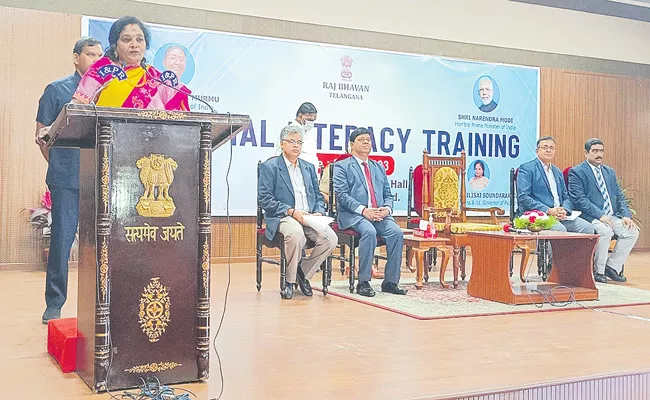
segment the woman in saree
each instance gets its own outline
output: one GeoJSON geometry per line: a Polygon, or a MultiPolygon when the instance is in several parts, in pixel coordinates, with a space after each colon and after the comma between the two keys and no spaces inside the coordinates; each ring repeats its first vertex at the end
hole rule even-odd
{"type": "Polygon", "coordinates": [[[105,52],[104,56],[92,65],[83,76],[73,97],[73,102],[85,104],[93,103],[98,106],[189,111],[188,95],[190,91],[178,80],[175,89],[160,83],[162,74],[154,67],[146,64],[145,53],[150,45],[151,35],[148,29],[138,18],[127,16],[121,18],[114,22],[109,31],[109,47],[105,52]]]}

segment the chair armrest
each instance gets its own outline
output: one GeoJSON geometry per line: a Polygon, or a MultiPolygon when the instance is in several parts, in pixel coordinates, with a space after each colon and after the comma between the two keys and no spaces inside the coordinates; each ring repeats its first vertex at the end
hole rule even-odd
{"type": "Polygon", "coordinates": [[[492,223],[496,225],[498,224],[498,219],[497,221],[496,215],[501,215],[499,216],[505,215],[505,210],[501,208],[497,207],[483,208],[476,208],[466,207],[465,210],[468,211],[478,212],[489,213],[491,218],[492,223]]]}

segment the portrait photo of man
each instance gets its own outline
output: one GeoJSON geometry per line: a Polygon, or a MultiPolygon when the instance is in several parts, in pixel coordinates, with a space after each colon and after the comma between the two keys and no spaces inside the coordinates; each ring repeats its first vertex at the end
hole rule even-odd
{"type": "Polygon", "coordinates": [[[495,99],[495,90],[493,80],[488,76],[482,76],[478,81],[478,94],[481,102],[478,108],[483,112],[487,113],[491,112],[497,108],[498,104],[498,99],[495,99]]]}

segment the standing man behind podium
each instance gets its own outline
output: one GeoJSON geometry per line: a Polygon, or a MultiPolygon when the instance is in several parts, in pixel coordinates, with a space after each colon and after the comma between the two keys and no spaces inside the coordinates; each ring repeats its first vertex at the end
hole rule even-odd
{"type": "Polygon", "coordinates": [[[590,221],[600,238],[595,250],[595,281],[602,283],[607,282],[607,278],[617,282],[624,282],[628,281],[621,273],[623,265],[639,237],[639,227],[631,220],[632,215],[624,195],[617,181],[615,171],[610,167],[603,165],[604,145],[600,139],[592,138],[585,143],[585,153],[586,161],[570,169],[569,176],[569,193],[576,209],[582,211],[581,218],[590,221]],[[618,237],[612,254],[608,256],[609,245],[614,234],[618,237]]]}
{"type": "Polygon", "coordinates": [[[78,220],[79,194],[79,150],[71,148],[56,148],[48,149],[39,134],[39,130],[52,124],[66,103],[70,102],[80,80],[88,68],[102,56],[102,48],[99,41],[93,38],[85,37],[77,41],[73,50],[73,63],[75,67],[75,73],[69,76],[50,83],[46,88],[39,102],[37,117],[36,142],[39,146],[44,157],[49,162],[46,180],[52,199],[52,216],[50,250],[48,258],[45,297],[47,307],[42,317],[42,321],[45,325],[49,320],[60,318],[61,309],[67,298],[68,263],[71,247],[75,238],[78,220]]]}
{"type": "Polygon", "coordinates": [[[368,158],[372,145],[370,131],[365,128],[359,128],[350,133],[350,145],[352,156],[335,164],[334,171],[334,190],[336,197],[339,228],[344,229],[352,229],[360,234],[359,247],[359,282],[356,289],[361,296],[372,297],[376,294],[370,284],[372,263],[377,243],[377,235],[385,239],[387,250],[387,261],[385,269],[385,278],[381,286],[381,291],[404,296],[407,291],[399,287],[403,246],[403,233],[392,217],[393,198],[384,167],[368,158]]]}

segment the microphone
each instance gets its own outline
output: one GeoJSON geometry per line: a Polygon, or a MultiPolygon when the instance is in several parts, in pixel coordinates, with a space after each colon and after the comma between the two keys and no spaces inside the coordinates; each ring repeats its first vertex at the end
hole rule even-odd
{"type": "Polygon", "coordinates": [[[107,81],[93,93],[90,103],[92,105],[96,105],[96,100],[98,100],[99,94],[117,77],[113,76],[112,78],[107,81]]]}
{"type": "Polygon", "coordinates": [[[147,76],[151,79],[180,93],[182,93],[195,100],[207,106],[212,114],[217,114],[216,110],[207,102],[194,95],[183,91],[173,86],[168,84],[162,80],[154,77],[150,74],[144,61],[139,64],[144,70],[147,76]]]}
{"type": "Polygon", "coordinates": [[[503,231],[507,233],[513,233],[525,235],[530,235],[534,234],[531,231],[522,229],[518,229],[516,228],[510,224],[505,224],[503,227],[503,231]]]}

